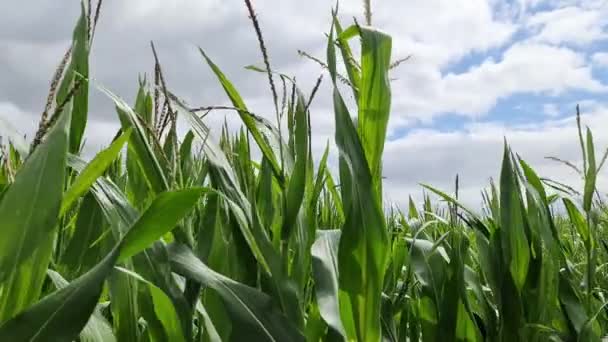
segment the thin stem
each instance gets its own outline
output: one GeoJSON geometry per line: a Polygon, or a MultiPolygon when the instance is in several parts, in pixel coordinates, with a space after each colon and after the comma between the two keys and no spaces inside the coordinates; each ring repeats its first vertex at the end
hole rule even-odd
{"type": "MultiPolygon", "coordinates": [[[[249,18],[251,19],[258,41],[260,49],[266,69],[269,83],[272,94],[275,110],[278,130],[280,141],[282,141],[282,132],[277,92],[273,77],[272,69],[271,68],[267,51],[266,45],[264,41],[261,29],[255,12],[252,5],[251,0],[244,0],[249,13],[249,18]]],[[[281,165],[281,173],[284,173],[284,159],[283,152],[282,148],[279,148],[281,165]]]]}
{"type": "Polygon", "coordinates": [[[371,26],[372,24],[372,19],[371,4],[371,0],[364,0],[364,11],[366,23],[366,25],[371,26]]]}

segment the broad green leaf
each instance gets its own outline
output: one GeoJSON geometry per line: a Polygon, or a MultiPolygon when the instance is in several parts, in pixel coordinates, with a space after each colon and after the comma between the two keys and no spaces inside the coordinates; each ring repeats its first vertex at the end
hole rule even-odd
{"type": "Polygon", "coordinates": [[[108,227],[104,221],[103,214],[93,195],[89,193],[84,198],[78,211],[74,233],[70,239],[65,250],[62,255],[61,260],[62,269],[65,269],[64,274],[70,278],[77,274],[81,274],[81,270],[88,270],[99,262],[107,252],[102,252],[99,245],[93,246],[104,233],[103,229],[108,227]]]}
{"type": "Polygon", "coordinates": [[[31,342],[42,341],[71,341],[79,335],[93,313],[101,293],[103,282],[115,263],[118,256],[119,248],[115,248],[106,258],[94,268],[68,285],[46,297],[31,307],[0,326],[0,341],[27,341],[31,342]]]}
{"type": "Polygon", "coordinates": [[[42,291],[46,276],[46,271],[52,258],[54,242],[53,239],[42,240],[37,248],[29,258],[17,268],[12,271],[1,286],[0,303],[0,323],[3,322],[24,310],[39,300],[42,291]]]}
{"type": "MultiPolygon", "coordinates": [[[[236,233],[241,235],[250,251],[243,250],[239,251],[246,254],[251,253],[255,258],[271,283],[273,295],[277,298],[282,308],[291,319],[299,324],[303,322],[301,311],[294,288],[284,269],[284,264],[269,238],[257,215],[257,209],[251,206],[256,202],[250,202],[243,192],[233,169],[224,153],[209,134],[209,130],[198,117],[188,110],[184,110],[185,114],[190,123],[193,130],[203,141],[203,149],[210,164],[210,174],[215,181],[219,190],[215,192],[222,197],[227,209],[233,214],[237,228],[236,233]]],[[[177,102],[179,108],[186,109],[181,103],[177,102]]],[[[249,268],[249,272],[254,271],[249,268]]]]}
{"type": "Polygon", "coordinates": [[[304,336],[284,315],[275,305],[270,297],[259,291],[239,283],[215,272],[202,263],[188,248],[182,245],[169,245],[169,251],[170,259],[175,272],[184,276],[198,281],[215,291],[223,300],[236,327],[232,332],[231,341],[253,340],[266,341],[304,341],[304,336]]]}
{"type": "Polygon", "coordinates": [[[158,318],[162,324],[166,335],[167,341],[175,342],[185,341],[185,339],[180,323],[178,315],[169,297],[158,287],[138,274],[125,268],[115,267],[118,271],[122,272],[135,279],[147,286],[150,292],[154,306],[154,310],[158,318]]]}
{"type": "Polygon", "coordinates": [[[571,200],[567,198],[563,198],[562,200],[568,214],[569,219],[571,224],[575,227],[581,238],[585,243],[589,243],[588,239],[589,237],[589,233],[586,220],[583,215],[576,206],[571,200]]]}
{"type": "Polygon", "coordinates": [[[409,196],[408,207],[408,218],[412,219],[416,219],[419,218],[419,215],[415,204],[411,196],[409,196]]]}
{"type": "Polygon", "coordinates": [[[344,222],[344,212],[342,199],[338,193],[337,188],[330,170],[326,168],[325,170],[326,184],[326,188],[329,192],[332,200],[335,207],[336,214],[339,216],[340,222],[344,222]]]}
{"type": "Polygon", "coordinates": [[[138,325],[138,322],[141,315],[138,303],[138,287],[139,283],[134,279],[120,272],[113,270],[107,278],[108,287],[109,291],[110,307],[115,335],[119,341],[139,340],[140,333],[138,325]]]}
{"type": "Polygon", "coordinates": [[[162,167],[149,141],[147,132],[138,116],[129,105],[120,98],[104,87],[98,85],[99,89],[114,102],[120,120],[124,130],[133,129],[134,133],[130,135],[129,145],[132,146],[137,156],[142,171],[145,176],[148,183],[153,191],[157,194],[167,190],[169,188],[167,180],[162,167]]]}
{"type": "Polygon", "coordinates": [[[319,164],[314,185],[310,200],[311,206],[316,207],[320,195],[324,185],[328,186],[325,180],[326,180],[327,159],[329,155],[329,142],[326,146],[325,150],[319,164]]]}
{"type": "Polygon", "coordinates": [[[500,182],[501,235],[502,241],[502,249],[504,262],[508,267],[514,282],[518,290],[521,291],[526,280],[530,259],[530,248],[524,227],[521,198],[517,176],[512,164],[510,151],[507,145],[505,144],[500,182]]]}
{"type": "Polygon", "coordinates": [[[386,136],[391,104],[391,92],[389,74],[392,43],[392,39],[389,35],[370,27],[359,27],[358,31],[361,38],[361,78],[359,86],[358,113],[358,121],[357,130],[371,171],[373,183],[380,199],[382,199],[382,158],[386,136]]]}
{"type": "MultiPolygon", "coordinates": [[[[342,234],[349,237],[340,239],[339,253],[340,289],[345,295],[351,308],[356,330],[356,336],[349,335],[349,339],[357,339],[365,341],[379,341],[381,337],[381,295],[384,276],[387,267],[390,250],[385,222],[381,207],[381,200],[373,184],[372,174],[368,165],[363,147],[345,104],[335,82],[335,75],[331,75],[334,82],[333,98],[336,127],[335,140],[340,152],[341,164],[341,187],[349,187],[345,194],[353,197],[342,200],[349,205],[345,209],[346,216],[342,234]]],[[[332,56],[333,44],[331,37],[328,46],[328,59],[332,56]]],[[[343,316],[343,322],[352,318],[343,316]]],[[[348,309],[341,315],[349,315],[348,309]]]]}
{"type": "Polygon", "coordinates": [[[332,328],[342,335],[346,339],[348,338],[342,323],[339,308],[340,308],[338,296],[339,294],[339,287],[338,280],[339,276],[338,267],[338,249],[341,232],[340,230],[321,230],[317,232],[317,238],[312,246],[311,252],[312,258],[313,277],[315,284],[315,290],[317,303],[320,314],[324,321],[332,328]]]}
{"type": "Polygon", "coordinates": [[[595,192],[596,186],[597,170],[595,154],[595,150],[591,130],[587,127],[587,135],[586,139],[587,145],[586,152],[587,150],[587,155],[586,159],[588,164],[585,179],[584,192],[583,209],[588,213],[591,209],[593,196],[595,192]]]}
{"type": "Polygon", "coordinates": [[[27,159],[17,174],[14,181],[4,194],[0,203],[0,251],[0,282],[4,281],[9,274],[15,270],[33,254],[36,249],[43,241],[51,238],[51,233],[55,227],[61,203],[64,179],[69,136],[68,129],[70,122],[70,106],[67,106],[45,139],[27,159]]]}
{"type": "Polygon", "coordinates": [[[332,13],[333,19],[333,25],[335,28],[338,42],[342,57],[352,88],[354,98],[358,101],[359,97],[359,88],[361,80],[361,72],[356,64],[355,65],[354,57],[347,38],[343,36],[343,30],[339,20],[338,21],[337,13],[332,13]]]}
{"type": "Polygon", "coordinates": [[[76,178],[69,189],[65,192],[61,208],[60,214],[62,217],[73,204],[80,197],[87,192],[96,179],[102,175],[118,156],[123,146],[130,136],[131,130],[129,129],[117,139],[106,149],[97,154],[94,158],[76,178]]]}
{"type": "Polygon", "coordinates": [[[270,146],[261,133],[256,123],[256,121],[249,112],[242,98],[234,86],[222,72],[217,65],[212,62],[202,49],[199,49],[205,60],[219,80],[224,90],[230,99],[234,107],[238,109],[237,111],[243,123],[247,128],[260,149],[265,158],[270,162],[274,173],[277,178],[282,182],[282,171],[279,164],[278,164],[270,146]]]}
{"type": "Polygon", "coordinates": [[[308,126],[308,114],[305,107],[303,96],[299,93],[295,113],[295,157],[296,162],[287,187],[286,210],[281,237],[284,240],[288,240],[291,233],[294,229],[294,226],[304,198],[307,174],[307,165],[309,161],[308,126]]]}
{"type": "Polygon", "coordinates": [[[580,296],[573,285],[570,282],[567,276],[570,273],[560,273],[559,290],[559,297],[560,303],[566,315],[571,326],[577,334],[582,333],[586,323],[590,321],[580,296]]]}
{"type": "MultiPolygon", "coordinates": [[[[93,313],[80,334],[79,339],[84,342],[112,342],[117,340],[113,333],[111,325],[101,313],[98,306],[93,313]]],[[[69,282],[58,273],[52,270],[48,270],[47,273],[49,277],[57,289],[61,289],[69,285],[69,282]]]]}
{"type": "Polygon", "coordinates": [[[536,173],[523,159],[519,158],[519,162],[521,166],[527,181],[532,185],[539,194],[544,203],[548,203],[547,200],[547,195],[541,180],[539,176],[536,173]]]}
{"type": "Polygon", "coordinates": [[[104,281],[113,269],[116,262],[120,259],[125,259],[142,251],[151,243],[173,228],[176,223],[196,204],[201,193],[201,189],[193,189],[166,193],[160,196],[153,202],[149,208],[131,228],[124,237],[102,261],[92,269],[63,288],[46,297],[25,311],[14,317],[0,326],[0,341],[71,341],[79,334],[89,319],[95,308],[100,295],[104,281]],[[182,207],[177,208],[171,202],[180,203],[182,207]]]}
{"type": "Polygon", "coordinates": [[[79,151],[86,126],[88,113],[88,98],[89,88],[88,84],[89,70],[89,52],[91,47],[89,33],[89,27],[90,25],[87,14],[88,9],[86,1],[81,1],[81,14],[73,33],[73,37],[70,62],[60,85],[56,100],[58,105],[62,104],[66,99],[70,90],[79,81],[79,87],[74,91],[73,98],[72,116],[70,128],[70,135],[69,152],[74,153],[79,151]]]}
{"type": "Polygon", "coordinates": [[[124,247],[120,251],[119,261],[122,261],[134,255],[154,242],[161,236],[167,232],[167,228],[174,228],[178,222],[191,211],[203,193],[204,189],[200,188],[189,189],[163,193],[156,197],[152,203],[144,213],[130,229],[124,237],[121,243],[124,247]]]}
{"type": "Polygon", "coordinates": [[[415,274],[423,289],[423,293],[427,295],[431,299],[435,306],[435,310],[439,312],[439,305],[441,302],[441,291],[448,271],[447,267],[449,259],[445,251],[444,247],[436,247],[438,253],[433,253],[434,247],[433,242],[422,239],[414,239],[407,242],[411,245],[410,250],[410,266],[415,274]]]}
{"type": "Polygon", "coordinates": [[[248,216],[251,211],[250,203],[245,195],[241,190],[235,173],[226,156],[219,146],[215,143],[214,138],[210,133],[208,127],[203,123],[201,119],[185,108],[181,103],[177,102],[178,106],[184,109],[184,114],[189,122],[193,131],[203,142],[203,150],[207,159],[210,163],[212,167],[210,171],[212,176],[216,178],[218,188],[223,192],[217,192],[226,202],[227,207],[232,211],[235,218],[239,223],[239,229],[250,248],[253,254],[264,269],[270,273],[270,268],[260,245],[260,240],[264,240],[268,238],[262,235],[266,232],[255,232],[251,226],[251,221],[248,216]],[[258,233],[258,238],[256,238],[256,233],[258,233]]]}

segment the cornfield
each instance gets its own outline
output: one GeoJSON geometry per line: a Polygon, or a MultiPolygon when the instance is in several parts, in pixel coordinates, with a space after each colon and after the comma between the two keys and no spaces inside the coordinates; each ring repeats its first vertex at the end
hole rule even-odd
{"type": "Polygon", "coordinates": [[[483,192],[483,210],[465,208],[458,200],[458,190],[443,191],[425,184],[426,199],[421,206],[410,200],[409,208],[386,209],[382,194],[382,158],[391,106],[390,70],[400,63],[391,57],[391,36],[372,27],[371,5],[365,1],[365,24],[341,25],[336,8],[328,25],[326,58],[318,60],[332,85],[335,143],[339,150],[339,171],[333,173],[327,162],[329,149],[318,159],[311,152],[310,106],[319,85],[306,94],[291,77],[272,70],[260,27],[250,0],[245,0],[265,65],[250,68],[267,76],[276,123],[250,111],[230,80],[202,49],[200,61],[207,64],[233,105],[194,108],[171,91],[165,80],[159,57],[152,44],[155,65],[153,80],[140,80],[135,104],[131,105],[89,78],[89,56],[101,4],[82,3],[82,13],[74,29],[73,42],[55,74],[37,133],[28,144],[17,132],[2,131],[5,143],[0,154],[0,341],[466,341],[600,341],[608,332],[608,211],[595,184],[607,154],[596,154],[592,132],[577,121],[583,166],[571,165],[585,182],[581,190],[540,176],[505,143],[499,180],[483,192]],[[81,155],[90,91],[96,89],[113,101],[121,127],[110,145],[88,161],[81,155]],[[244,127],[236,133],[225,128],[215,137],[205,122],[205,114],[219,110],[234,111],[244,127]],[[187,135],[178,134],[177,121],[188,123],[187,135]],[[346,105],[344,94],[354,97],[354,105],[346,105]],[[442,203],[431,203],[431,193],[442,203]]]}

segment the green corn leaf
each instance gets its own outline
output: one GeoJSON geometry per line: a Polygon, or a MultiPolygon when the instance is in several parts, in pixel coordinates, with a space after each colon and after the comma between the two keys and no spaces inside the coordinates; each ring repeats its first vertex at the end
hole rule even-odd
{"type": "Polygon", "coordinates": [[[43,241],[49,239],[56,223],[61,203],[69,138],[70,110],[68,105],[44,141],[25,162],[17,174],[15,180],[5,192],[0,203],[0,251],[0,282],[29,258],[43,241]]]}
{"type": "Polygon", "coordinates": [[[571,223],[575,228],[580,236],[580,237],[585,243],[588,247],[591,242],[589,239],[589,231],[586,220],[585,220],[584,216],[570,199],[564,197],[562,200],[564,204],[569,218],[571,223]]]}
{"type": "Polygon", "coordinates": [[[326,182],[327,184],[326,189],[328,190],[332,200],[332,204],[335,206],[335,210],[340,222],[344,222],[344,212],[342,199],[339,194],[337,188],[330,170],[326,168],[325,172],[326,182]]]}
{"type": "Polygon", "coordinates": [[[392,41],[389,35],[369,27],[359,27],[359,34],[361,38],[361,80],[359,86],[358,113],[358,122],[357,129],[371,172],[374,185],[380,199],[382,198],[381,180],[382,176],[382,158],[386,136],[391,104],[391,93],[389,75],[392,41]]]}
{"type": "Polygon", "coordinates": [[[140,315],[140,310],[137,299],[138,287],[138,282],[134,279],[121,272],[115,270],[110,273],[107,279],[109,292],[109,296],[111,303],[110,308],[113,320],[113,326],[115,335],[119,341],[139,340],[140,332],[138,328],[138,322],[140,315]]]}
{"type": "Polygon", "coordinates": [[[587,137],[586,135],[587,148],[586,149],[587,155],[586,159],[588,164],[587,168],[587,172],[585,178],[583,208],[587,213],[591,210],[593,195],[594,195],[596,186],[597,170],[595,154],[595,151],[592,134],[589,128],[587,128],[587,137]]]}
{"type": "Polygon", "coordinates": [[[115,264],[121,259],[125,259],[140,252],[151,243],[170,230],[174,228],[175,224],[195,205],[202,193],[202,189],[194,189],[165,193],[158,197],[144,214],[133,225],[124,237],[104,259],[92,269],[63,288],[46,297],[25,311],[9,320],[0,326],[0,341],[71,341],[81,332],[94,310],[100,295],[104,281],[113,269],[115,264]],[[180,203],[179,208],[173,203],[180,203]]]}
{"type": "MultiPolygon", "coordinates": [[[[79,337],[82,342],[113,342],[117,340],[112,331],[112,327],[99,310],[99,305],[98,305],[83,329],[79,337]]],[[[57,289],[61,289],[69,285],[69,282],[58,273],[52,270],[48,270],[47,273],[49,277],[57,289]]]]}
{"type": "Polygon", "coordinates": [[[517,289],[521,292],[527,276],[530,259],[530,249],[524,226],[520,191],[516,173],[512,165],[510,150],[505,144],[500,183],[501,234],[502,240],[502,247],[504,262],[508,267],[517,289]]]}
{"type": "Polygon", "coordinates": [[[134,133],[130,135],[129,146],[132,146],[134,151],[137,156],[137,160],[144,175],[151,189],[157,194],[167,190],[169,188],[167,179],[159,161],[153,149],[148,140],[148,135],[146,130],[135,112],[120,98],[104,87],[98,84],[98,88],[114,102],[120,120],[124,130],[133,129],[134,133]]]}
{"type": "Polygon", "coordinates": [[[409,196],[408,207],[409,208],[408,213],[408,217],[411,219],[415,219],[419,218],[418,212],[415,204],[411,196],[409,196]]]}
{"type": "Polygon", "coordinates": [[[172,228],[192,209],[199,199],[204,191],[204,189],[198,188],[189,189],[163,193],[156,198],[144,213],[138,220],[129,230],[122,240],[122,248],[118,260],[122,261],[134,255],[148,246],[158,239],[158,237],[166,233],[168,226],[172,228]]]}
{"type": "Polygon", "coordinates": [[[304,336],[297,329],[292,322],[287,319],[273,303],[270,297],[259,291],[239,283],[215,272],[202,263],[188,248],[182,245],[169,245],[169,251],[170,259],[175,272],[189,278],[194,279],[211,288],[222,298],[236,327],[232,332],[231,341],[238,341],[251,339],[262,341],[304,341],[304,336]]]}
{"type": "Polygon", "coordinates": [[[577,335],[582,333],[585,328],[585,324],[590,321],[589,317],[582,302],[581,297],[574,286],[570,282],[570,280],[567,276],[568,273],[560,273],[559,290],[559,300],[568,320],[570,327],[574,330],[577,335]]]}
{"type": "Polygon", "coordinates": [[[518,158],[519,162],[521,166],[527,181],[530,183],[539,194],[544,202],[548,204],[547,195],[545,190],[540,178],[532,168],[522,159],[518,158]]]}
{"type": "Polygon", "coordinates": [[[131,133],[130,129],[125,132],[106,149],[97,154],[94,158],[76,178],[69,189],[64,193],[60,214],[62,217],[70,207],[74,204],[77,199],[87,192],[96,179],[101,176],[114,161],[118,157],[123,146],[129,138],[131,133]]]}
{"type": "MultiPolygon", "coordinates": [[[[340,314],[338,274],[338,250],[341,232],[340,230],[321,230],[317,232],[317,237],[312,247],[311,252],[312,256],[313,278],[315,282],[315,290],[318,308],[321,316],[326,323],[343,337],[348,340],[342,321],[340,314]]],[[[351,330],[355,330],[350,321],[351,330]]]]}
{"type": "Polygon", "coordinates": [[[361,72],[356,64],[352,51],[349,45],[348,40],[343,35],[343,30],[339,20],[336,12],[332,13],[333,17],[333,25],[335,28],[337,39],[343,60],[352,88],[354,97],[358,102],[359,96],[359,88],[361,80],[361,72]]]}
{"type": "Polygon", "coordinates": [[[61,265],[65,270],[64,274],[70,276],[81,273],[81,270],[88,270],[100,261],[106,253],[101,251],[101,247],[97,245],[93,246],[103,234],[105,225],[103,214],[93,195],[90,193],[85,196],[79,209],[74,232],[61,258],[61,265]]]}
{"type": "Polygon", "coordinates": [[[319,163],[318,169],[315,180],[313,189],[310,200],[311,206],[316,206],[318,200],[324,185],[328,186],[326,179],[327,160],[329,153],[329,142],[325,149],[322,157],[319,163]]]}
{"type": "MultiPolygon", "coordinates": [[[[213,175],[217,178],[218,186],[224,193],[217,193],[224,198],[228,207],[233,213],[236,219],[239,223],[239,228],[251,250],[265,270],[270,273],[270,268],[265,256],[262,252],[260,241],[268,238],[263,235],[264,232],[258,232],[252,231],[251,224],[251,220],[247,217],[251,210],[250,204],[248,200],[241,190],[235,173],[226,156],[219,146],[214,141],[207,127],[200,118],[187,110],[183,111],[194,132],[203,142],[203,149],[208,160],[213,167],[211,170],[213,175]],[[256,232],[258,236],[256,239],[256,232]]],[[[178,102],[178,106],[185,109],[182,104],[178,102]]]]}
{"type": "Polygon", "coordinates": [[[30,257],[23,263],[12,271],[2,285],[2,293],[0,296],[0,323],[3,322],[29,307],[39,299],[42,291],[46,276],[46,271],[52,259],[52,256],[54,243],[53,239],[42,240],[30,257]]]}
{"type": "Polygon", "coordinates": [[[140,275],[127,269],[120,267],[116,267],[117,270],[137,280],[147,286],[151,295],[155,312],[163,327],[167,341],[174,341],[178,342],[182,341],[186,341],[182,330],[177,312],[170,299],[162,290],[151,282],[145,279],[140,275]]]}
{"type": "Polygon", "coordinates": [[[296,161],[293,172],[291,175],[287,189],[286,210],[284,222],[283,226],[282,239],[288,240],[293,229],[304,198],[309,158],[308,131],[308,116],[306,110],[303,96],[299,93],[295,114],[295,133],[296,161]]]}
{"type": "Polygon", "coordinates": [[[277,162],[274,153],[257,126],[256,121],[250,114],[242,98],[234,86],[222,72],[217,65],[212,62],[202,49],[198,49],[218,79],[234,106],[240,110],[237,111],[243,123],[247,128],[260,149],[265,158],[267,158],[271,165],[275,176],[282,182],[283,174],[279,164],[277,162]]]}
{"type": "Polygon", "coordinates": [[[94,268],[65,287],[46,297],[28,309],[0,326],[0,340],[7,341],[70,341],[77,337],[87,323],[95,308],[102,289],[103,281],[111,270],[118,256],[119,248],[115,248],[103,261],[94,268]]]}
{"type": "Polygon", "coordinates": [[[73,38],[70,63],[66,69],[64,78],[62,79],[56,99],[58,104],[63,103],[66,99],[71,88],[75,86],[76,82],[80,83],[78,87],[74,92],[73,97],[72,117],[70,129],[70,137],[69,152],[74,153],[79,152],[83,135],[86,127],[88,112],[88,96],[89,88],[88,84],[89,68],[89,52],[90,48],[89,25],[90,25],[87,14],[88,7],[85,1],[81,1],[81,14],[73,33],[73,38]]]}
{"type": "MultiPolygon", "coordinates": [[[[379,195],[374,186],[371,172],[359,137],[335,82],[335,74],[333,74],[334,86],[334,110],[336,125],[336,143],[340,150],[341,166],[341,186],[349,188],[342,193],[352,197],[342,199],[349,204],[346,210],[345,222],[341,233],[349,237],[340,239],[339,253],[340,290],[344,292],[347,303],[340,303],[343,307],[343,322],[348,319],[351,311],[355,322],[356,336],[349,335],[349,339],[357,339],[367,341],[379,341],[381,337],[381,295],[383,279],[388,264],[389,250],[388,238],[379,195]]],[[[335,53],[331,36],[328,45],[328,59],[335,61],[335,53]]],[[[335,66],[330,65],[330,70],[335,70],[335,66]]]]}

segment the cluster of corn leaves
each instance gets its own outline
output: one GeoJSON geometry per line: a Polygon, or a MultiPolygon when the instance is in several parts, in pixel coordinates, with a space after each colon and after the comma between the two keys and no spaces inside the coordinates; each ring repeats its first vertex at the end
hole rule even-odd
{"type": "Polygon", "coordinates": [[[608,286],[606,220],[594,182],[604,160],[596,160],[592,134],[580,135],[584,166],[580,172],[585,184],[583,192],[541,178],[505,145],[499,188],[493,186],[484,196],[486,211],[483,216],[458,204],[458,198],[426,186],[449,204],[447,211],[434,210],[428,198],[421,209],[411,203],[407,211],[385,212],[382,200],[382,157],[390,106],[391,37],[377,30],[356,24],[343,30],[334,12],[327,47],[327,68],[331,77],[339,161],[338,183],[326,165],[328,149],[316,166],[310,148],[309,101],[290,78],[280,75],[286,85],[278,115],[288,121],[285,137],[276,125],[250,112],[237,90],[206,54],[202,55],[236,109],[245,129],[233,135],[226,130],[214,138],[199,115],[166,89],[141,82],[134,107],[100,86],[114,103],[122,126],[111,145],[88,162],[79,157],[88,111],[88,62],[91,36],[89,11],[85,5],[74,34],[72,58],[56,96],[57,110],[42,143],[30,151],[19,136],[3,131],[10,143],[0,157],[0,341],[341,341],[599,341],[608,329],[605,305],[608,286]],[[188,134],[179,139],[175,125],[178,115],[189,124],[188,134]],[[342,96],[351,91],[356,103],[356,122],[342,96]],[[350,45],[356,36],[361,43],[361,59],[353,57],[350,45]],[[566,215],[555,214],[555,203],[563,204],[566,215]],[[251,150],[261,151],[261,160],[255,161],[251,150]],[[347,76],[337,73],[338,59],[347,76]]]}

